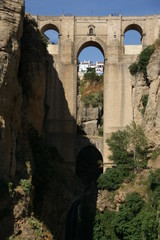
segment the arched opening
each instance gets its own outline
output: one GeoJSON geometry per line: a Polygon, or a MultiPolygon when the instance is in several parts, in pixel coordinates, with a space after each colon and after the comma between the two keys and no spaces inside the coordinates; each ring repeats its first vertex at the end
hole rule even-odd
{"type": "Polygon", "coordinates": [[[51,24],[46,24],[48,25],[43,26],[41,30],[42,33],[46,39],[46,40],[48,43],[49,44],[58,44],[59,35],[59,31],[57,27],[55,25],[51,24]]]}
{"type": "Polygon", "coordinates": [[[95,184],[99,176],[103,171],[102,162],[103,164],[103,159],[101,154],[99,150],[98,150],[93,146],[86,146],[79,152],[76,163],[76,174],[82,181],[86,189],[89,189],[91,186],[91,184],[95,184]]]}
{"type": "Polygon", "coordinates": [[[83,44],[80,48],[77,55],[78,61],[77,85],[77,135],[103,136],[103,88],[104,66],[104,54],[102,46],[98,43],[93,41],[88,41],[83,44]]]}
{"type": "Polygon", "coordinates": [[[89,31],[89,35],[93,35],[93,28],[90,28],[89,31]]]}
{"type": "Polygon", "coordinates": [[[132,24],[130,25],[125,28],[124,35],[124,42],[125,54],[139,54],[142,50],[142,39],[143,33],[142,29],[139,25],[135,24],[132,24]]]}

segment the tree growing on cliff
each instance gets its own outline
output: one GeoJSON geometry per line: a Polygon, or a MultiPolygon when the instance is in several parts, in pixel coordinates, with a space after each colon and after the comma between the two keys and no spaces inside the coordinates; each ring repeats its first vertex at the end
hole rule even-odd
{"type": "Polygon", "coordinates": [[[113,132],[110,138],[105,141],[108,145],[111,152],[111,155],[109,156],[110,160],[112,160],[115,165],[115,167],[111,169],[106,169],[106,172],[100,176],[98,180],[98,184],[99,188],[103,189],[114,190],[118,188],[125,178],[129,176],[130,174],[146,167],[147,163],[147,152],[148,146],[147,139],[144,132],[142,128],[134,122],[129,125],[123,130],[119,130],[115,132],[113,132]],[[116,181],[114,180],[115,178],[116,176],[116,181]]]}

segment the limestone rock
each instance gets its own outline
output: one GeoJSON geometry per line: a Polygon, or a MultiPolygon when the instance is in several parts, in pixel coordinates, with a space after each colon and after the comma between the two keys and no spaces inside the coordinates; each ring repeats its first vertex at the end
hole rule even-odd
{"type": "Polygon", "coordinates": [[[21,124],[21,109],[22,95],[21,88],[19,84],[17,74],[19,65],[20,55],[20,40],[22,33],[23,28],[24,6],[24,0],[17,0],[11,1],[5,0],[0,3],[0,27],[1,31],[0,38],[0,117],[6,125],[4,126],[0,126],[1,132],[0,147],[3,151],[1,149],[0,156],[0,175],[5,178],[9,175],[13,176],[15,171],[15,151],[16,137],[20,128],[21,124]]]}
{"type": "Polygon", "coordinates": [[[148,102],[147,104],[143,122],[147,136],[151,142],[153,142],[154,145],[159,146],[160,146],[160,142],[159,138],[160,134],[160,88],[159,90],[160,82],[160,48],[158,48],[151,57],[150,61],[147,67],[147,73],[150,83],[148,102]]]}
{"type": "Polygon", "coordinates": [[[90,136],[97,135],[98,134],[97,127],[97,120],[93,120],[91,121],[83,122],[82,125],[83,130],[85,133],[85,134],[90,136]]]}
{"type": "Polygon", "coordinates": [[[78,97],[78,106],[77,117],[77,121],[78,125],[82,128],[84,133],[91,136],[98,135],[98,122],[100,115],[100,111],[101,111],[99,107],[91,107],[93,106],[86,107],[81,99],[80,94],[78,97]]]}

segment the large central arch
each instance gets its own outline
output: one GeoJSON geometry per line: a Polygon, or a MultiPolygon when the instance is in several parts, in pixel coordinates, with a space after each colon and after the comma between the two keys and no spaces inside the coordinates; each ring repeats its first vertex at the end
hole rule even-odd
{"type": "Polygon", "coordinates": [[[88,40],[86,41],[82,43],[81,42],[81,46],[79,46],[79,48],[77,52],[77,59],[79,55],[82,50],[88,47],[95,47],[99,49],[103,55],[104,57],[104,51],[102,46],[99,42],[91,40],[88,40]]]}

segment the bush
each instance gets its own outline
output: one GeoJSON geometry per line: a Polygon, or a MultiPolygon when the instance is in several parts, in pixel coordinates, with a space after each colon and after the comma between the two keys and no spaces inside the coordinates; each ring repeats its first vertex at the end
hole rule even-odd
{"type": "Polygon", "coordinates": [[[103,80],[103,75],[98,75],[97,73],[96,75],[95,68],[88,68],[86,73],[84,75],[84,80],[88,80],[93,81],[102,82],[103,80]]]}
{"type": "Polygon", "coordinates": [[[103,127],[100,127],[98,130],[98,134],[99,136],[103,136],[103,127]]]}
{"type": "Polygon", "coordinates": [[[104,174],[101,174],[99,178],[98,179],[97,184],[98,182],[98,188],[101,189],[106,189],[110,191],[111,190],[115,190],[119,188],[121,183],[122,183],[124,178],[123,173],[116,168],[107,168],[104,174]]]}
{"type": "Polygon", "coordinates": [[[116,237],[112,223],[116,216],[116,212],[105,209],[104,213],[100,213],[98,210],[96,213],[94,224],[93,231],[93,240],[118,240],[118,238],[116,237]]]}
{"type": "Polygon", "coordinates": [[[154,208],[159,209],[160,207],[160,169],[157,169],[155,172],[151,171],[150,170],[150,174],[148,178],[148,184],[149,190],[151,190],[150,196],[148,197],[150,197],[150,201],[153,207],[156,207],[154,208]]]}
{"type": "Polygon", "coordinates": [[[143,107],[143,109],[141,111],[143,115],[144,115],[148,101],[149,94],[148,96],[148,94],[144,94],[143,96],[142,94],[142,99],[141,99],[143,107]]]}
{"type": "Polygon", "coordinates": [[[108,157],[116,164],[116,168],[108,169],[106,169],[106,172],[99,177],[98,182],[98,186],[100,189],[104,189],[113,190],[118,189],[125,178],[132,174],[134,170],[140,169],[144,169],[147,165],[147,147],[148,149],[147,139],[144,133],[144,132],[140,126],[138,126],[133,122],[132,124],[127,126],[124,130],[118,130],[117,132],[113,132],[110,138],[106,140],[107,143],[112,154],[108,157]]]}
{"type": "Polygon", "coordinates": [[[129,67],[129,70],[132,76],[133,75],[134,76],[138,71],[138,64],[136,62],[132,63],[129,67]]]}
{"type": "Polygon", "coordinates": [[[149,46],[142,51],[139,57],[138,66],[138,71],[143,73],[145,77],[147,74],[146,68],[149,62],[150,58],[153,53],[155,49],[154,45],[150,45],[152,46],[149,46]]]}
{"type": "Polygon", "coordinates": [[[157,158],[160,154],[160,149],[156,149],[152,151],[151,158],[152,160],[156,160],[157,158]]]}
{"type": "Polygon", "coordinates": [[[155,46],[153,45],[146,47],[141,53],[139,56],[139,58],[138,63],[135,62],[130,65],[129,68],[131,75],[135,75],[138,72],[142,72],[144,76],[145,80],[147,80],[147,72],[146,68],[149,62],[150,58],[153,53],[155,49],[155,46]]]}
{"type": "Polygon", "coordinates": [[[31,181],[27,179],[21,179],[20,182],[20,184],[24,192],[26,192],[27,195],[29,195],[31,190],[32,184],[31,186],[31,181]]]}
{"type": "Polygon", "coordinates": [[[156,215],[155,211],[151,208],[147,206],[139,194],[135,192],[132,193],[127,195],[126,199],[124,204],[121,205],[119,211],[116,216],[116,217],[113,222],[114,228],[116,235],[119,239],[132,240],[130,239],[138,240],[140,239],[153,240],[157,239],[158,233],[158,223],[156,219],[156,215]]]}
{"type": "Polygon", "coordinates": [[[82,99],[86,107],[89,107],[91,105],[92,107],[96,107],[104,105],[103,104],[103,93],[101,92],[96,92],[94,93],[95,92],[91,93],[88,95],[83,96],[83,97],[82,99]]]}
{"type": "Polygon", "coordinates": [[[29,220],[30,225],[33,227],[37,237],[44,239],[44,235],[42,227],[42,225],[39,221],[39,220],[32,216],[31,216],[29,220]]]}
{"type": "Polygon", "coordinates": [[[125,202],[121,205],[118,212],[106,210],[102,213],[97,211],[95,218],[93,230],[93,240],[142,240],[140,239],[149,240],[154,240],[158,239],[158,224],[156,212],[153,208],[146,204],[139,194],[134,191],[126,196],[125,202]]]}

